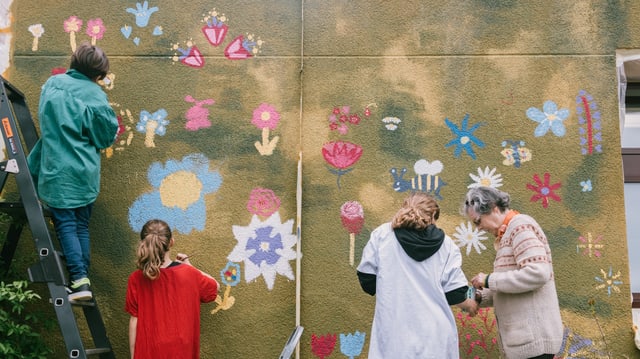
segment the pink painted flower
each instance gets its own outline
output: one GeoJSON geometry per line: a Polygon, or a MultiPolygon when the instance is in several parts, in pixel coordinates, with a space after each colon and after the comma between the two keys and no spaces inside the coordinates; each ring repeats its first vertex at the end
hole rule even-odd
{"type": "Polygon", "coordinates": [[[270,216],[278,210],[281,204],[280,200],[271,189],[267,189],[258,187],[252,190],[247,205],[247,210],[251,213],[259,216],[268,217],[270,216]]]}
{"type": "Polygon", "coordinates": [[[87,21],[87,25],[86,34],[89,36],[93,39],[102,39],[106,29],[101,18],[97,18],[95,19],[91,19],[87,21]]]}
{"type": "Polygon", "coordinates": [[[83,21],[76,16],[71,16],[66,20],[64,22],[64,28],[65,32],[69,33],[72,32],[77,32],[81,29],[83,22],[83,21]]]}
{"type": "Polygon", "coordinates": [[[263,103],[253,111],[253,115],[252,122],[257,128],[261,129],[268,128],[271,130],[275,129],[280,120],[280,114],[276,111],[274,107],[265,103],[263,103]]]}
{"type": "Polygon", "coordinates": [[[364,223],[364,213],[362,205],[357,201],[348,201],[343,204],[340,209],[341,215],[341,220],[344,228],[350,233],[360,234],[361,230],[364,223]]]}
{"type": "Polygon", "coordinates": [[[350,167],[357,163],[362,155],[363,151],[362,147],[354,143],[343,141],[336,141],[323,144],[322,154],[326,162],[334,168],[330,169],[331,172],[337,175],[337,183],[339,189],[340,187],[340,177],[354,169],[350,167]]]}

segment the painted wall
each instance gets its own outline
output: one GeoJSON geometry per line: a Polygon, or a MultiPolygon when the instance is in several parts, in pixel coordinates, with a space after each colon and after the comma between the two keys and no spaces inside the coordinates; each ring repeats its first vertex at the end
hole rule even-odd
{"type": "MultiPolygon", "coordinates": [[[[109,53],[112,72],[103,85],[122,123],[120,138],[103,157],[102,189],[92,221],[92,281],[117,357],[128,357],[127,314],[123,311],[127,277],[132,270],[138,231],[147,218],[162,217],[176,229],[178,251],[195,255],[193,263],[218,277],[222,284],[221,299],[202,308],[202,358],[276,358],[298,319],[305,328],[300,347],[300,358],[366,358],[374,299],[360,290],[354,270],[370,232],[393,215],[410,189],[437,193],[443,211],[439,224],[461,247],[467,277],[492,268],[494,253],[491,236],[474,228],[457,211],[468,187],[485,184],[510,192],[514,208],[537,218],[550,240],[566,339],[560,358],[594,357],[640,358],[633,343],[614,51],[620,48],[640,48],[640,3],[600,1],[291,1],[71,1],[3,0],[0,36],[2,73],[26,95],[35,118],[40,87],[48,76],[66,67],[74,44],[91,40],[109,53]],[[298,226],[301,230],[301,246],[296,246],[298,226]],[[410,180],[428,178],[420,186],[410,180]]],[[[457,311],[462,358],[497,358],[495,321],[490,310],[471,320],[457,311]]],[[[22,240],[19,250],[29,256],[31,243],[22,240]]]]}

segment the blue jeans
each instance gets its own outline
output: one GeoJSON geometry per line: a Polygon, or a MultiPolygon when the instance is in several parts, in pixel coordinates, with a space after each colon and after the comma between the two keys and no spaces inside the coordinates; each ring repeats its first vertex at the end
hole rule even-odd
{"type": "Polygon", "coordinates": [[[77,208],[64,209],[49,207],[57,236],[61,244],[61,246],[66,262],[70,280],[74,281],[88,276],[90,261],[89,226],[89,221],[94,203],[92,203],[85,206],[77,208]]]}

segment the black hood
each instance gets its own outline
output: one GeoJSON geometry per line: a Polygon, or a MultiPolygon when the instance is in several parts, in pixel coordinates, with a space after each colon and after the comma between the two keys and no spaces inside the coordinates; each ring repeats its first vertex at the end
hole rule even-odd
{"type": "Polygon", "coordinates": [[[419,230],[403,228],[394,229],[394,232],[397,239],[406,253],[413,259],[417,261],[424,261],[430,257],[439,250],[445,237],[444,231],[438,228],[434,225],[429,225],[425,230],[419,230]]]}

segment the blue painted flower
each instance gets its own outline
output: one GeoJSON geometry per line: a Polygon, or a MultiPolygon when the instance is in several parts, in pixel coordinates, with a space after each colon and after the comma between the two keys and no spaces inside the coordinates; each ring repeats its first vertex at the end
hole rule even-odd
{"type": "Polygon", "coordinates": [[[192,154],[183,157],[182,161],[168,160],[164,166],[157,162],[150,166],[147,175],[148,181],[156,190],[150,193],[146,193],[137,198],[129,209],[129,224],[134,231],[139,232],[142,227],[149,219],[158,218],[168,223],[170,227],[182,233],[188,233],[194,229],[200,231],[204,230],[206,219],[206,208],[204,195],[217,191],[221,185],[222,179],[217,171],[209,172],[209,160],[202,154],[192,154]]]}
{"type": "Polygon", "coordinates": [[[532,120],[539,123],[534,132],[535,137],[544,136],[550,128],[556,136],[561,137],[565,135],[566,130],[563,122],[567,119],[570,113],[568,109],[558,109],[556,103],[550,100],[544,101],[542,112],[540,109],[533,107],[529,108],[526,112],[527,117],[532,120]]]}
{"type": "Polygon", "coordinates": [[[465,150],[471,158],[476,159],[476,156],[472,146],[475,143],[479,148],[483,148],[486,144],[472,134],[483,124],[478,123],[468,128],[469,115],[466,114],[461,123],[460,127],[453,123],[447,118],[445,118],[445,123],[456,137],[444,146],[449,147],[453,145],[457,145],[453,155],[457,158],[460,157],[462,150],[465,150]]]}
{"type": "Polygon", "coordinates": [[[241,274],[240,265],[237,263],[232,262],[228,262],[223,270],[220,272],[222,283],[226,285],[231,287],[235,286],[239,283],[241,278],[241,274]]]}
{"type": "Polygon", "coordinates": [[[588,192],[592,191],[592,184],[590,179],[585,180],[587,181],[581,181],[580,184],[582,191],[583,192],[588,192]]]}
{"type": "Polygon", "coordinates": [[[263,222],[257,215],[253,215],[250,224],[246,226],[232,226],[232,230],[238,243],[226,259],[235,262],[245,262],[245,281],[248,283],[254,280],[263,275],[268,289],[272,291],[277,273],[283,275],[293,281],[294,275],[289,261],[297,258],[297,254],[292,248],[297,242],[297,235],[292,233],[293,219],[281,223],[279,212],[275,212],[263,222]]]}
{"type": "Polygon", "coordinates": [[[165,109],[160,109],[152,114],[145,110],[141,110],[139,122],[135,125],[138,132],[145,133],[145,147],[155,147],[154,136],[156,135],[164,136],[166,132],[166,127],[169,123],[169,120],[165,120],[168,114],[165,109]]]}
{"type": "Polygon", "coordinates": [[[340,347],[341,353],[352,359],[355,357],[360,355],[364,344],[365,340],[366,333],[356,331],[355,333],[351,333],[347,334],[340,333],[340,347]]]}

